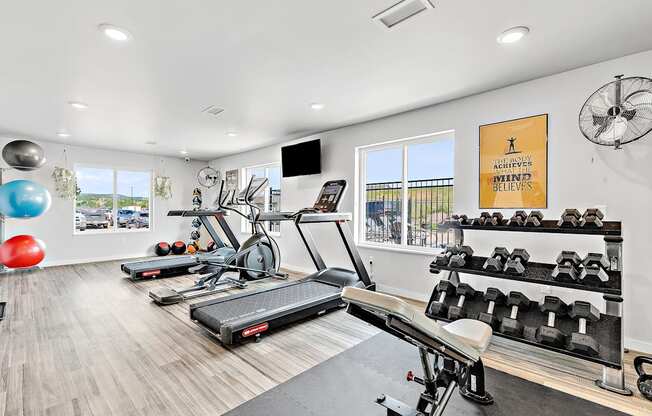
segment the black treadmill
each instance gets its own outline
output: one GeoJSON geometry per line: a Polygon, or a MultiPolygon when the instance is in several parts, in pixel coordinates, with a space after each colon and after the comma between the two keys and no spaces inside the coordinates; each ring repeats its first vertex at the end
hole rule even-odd
{"type": "MultiPolygon", "coordinates": [[[[175,256],[141,261],[129,262],[121,264],[121,270],[126,274],[130,276],[132,280],[138,280],[148,278],[159,278],[176,276],[188,273],[189,268],[198,265],[198,259],[194,256],[184,255],[186,256],[175,256]]],[[[225,218],[226,212],[222,210],[173,210],[168,212],[167,216],[193,217],[197,217],[208,232],[211,238],[217,245],[217,254],[229,254],[238,250],[240,245],[237,239],[225,218]],[[215,219],[229,241],[230,247],[225,244],[209,220],[210,216],[215,219]]]]}
{"type": "Polygon", "coordinates": [[[213,334],[224,344],[233,344],[250,337],[258,338],[266,331],[312,316],[316,316],[344,306],[341,296],[343,287],[352,286],[375,290],[375,284],[370,278],[355,245],[348,224],[351,220],[351,213],[336,213],[346,186],[346,180],[328,181],[323,187],[318,199],[313,208],[295,213],[269,213],[261,214],[261,221],[293,221],[318,271],[302,279],[268,288],[206,301],[190,305],[190,319],[213,334]],[[301,225],[316,223],[332,223],[336,226],[355,270],[332,267],[328,268],[316,248],[315,242],[309,230],[301,225]]]}

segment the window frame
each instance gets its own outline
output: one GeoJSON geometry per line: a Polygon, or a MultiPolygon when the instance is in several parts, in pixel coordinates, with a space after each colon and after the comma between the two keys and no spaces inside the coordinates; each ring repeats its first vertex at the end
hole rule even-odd
{"type": "MultiPolygon", "coordinates": [[[[455,129],[441,131],[386,141],[355,147],[355,173],[354,218],[356,226],[354,228],[354,239],[357,246],[393,251],[425,254],[430,255],[442,252],[442,248],[408,245],[408,226],[409,212],[408,208],[409,195],[408,178],[409,166],[408,149],[410,145],[432,143],[440,136],[451,136],[455,144],[455,129]],[[369,152],[400,148],[402,152],[401,197],[401,244],[382,243],[366,240],[366,214],[367,194],[366,190],[367,180],[367,156],[369,152]]],[[[455,159],[455,155],[453,150],[453,167],[455,159]]],[[[453,191],[455,186],[453,182],[453,191]]],[[[453,207],[455,202],[453,199],[453,207]]]]}
{"type": "MultiPolygon", "coordinates": [[[[247,171],[256,169],[265,168],[265,177],[269,179],[269,169],[278,166],[281,180],[279,188],[281,192],[279,200],[279,208],[281,205],[283,196],[282,187],[282,173],[281,162],[269,162],[267,163],[259,164],[243,167],[240,169],[239,182],[239,188],[242,189],[247,186],[249,178],[247,176],[247,171]]],[[[245,218],[241,218],[241,224],[240,231],[244,234],[250,234],[251,231],[250,224],[245,218]]],[[[277,237],[281,236],[281,227],[279,227],[279,231],[273,231],[268,228],[267,231],[271,236],[277,237]]],[[[270,201],[271,193],[265,192],[264,206],[268,208],[270,201]]],[[[271,186],[267,187],[271,189],[271,186]]],[[[268,212],[267,210],[262,212],[268,212]]]]}
{"type": "Polygon", "coordinates": [[[154,173],[152,169],[144,169],[128,167],[99,164],[75,163],[73,169],[76,177],[77,170],[85,168],[90,169],[96,169],[111,170],[113,179],[112,215],[113,219],[113,226],[105,230],[89,229],[82,231],[77,230],[75,223],[75,217],[77,210],[77,196],[75,196],[72,206],[72,224],[73,236],[96,235],[119,234],[148,233],[154,231],[155,223],[154,219],[155,205],[153,196],[154,194],[154,180],[153,182],[154,173]],[[148,218],[149,226],[145,228],[130,229],[126,228],[122,229],[118,227],[117,212],[118,212],[117,181],[119,171],[148,173],[150,178],[148,218]]]}

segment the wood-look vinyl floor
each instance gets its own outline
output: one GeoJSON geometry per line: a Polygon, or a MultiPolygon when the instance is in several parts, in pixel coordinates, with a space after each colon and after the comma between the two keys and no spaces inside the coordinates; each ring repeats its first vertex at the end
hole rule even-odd
{"type": "MultiPolygon", "coordinates": [[[[50,268],[31,272],[0,275],[0,300],[8,301],[6,320],[0,322],[0,416],[41,415],[218,415],[238,405],[376,334],[378,330],[340,311],[300,323],[266,336],[261,342],[226,348],[189,320],[187,303],[160,308],[148,300],[147,290],[162,285],[181,287],[191,282],[189,277],[181,277],[135,283],[123,277],[117,261],[50,268]]],[[[484,360],[491,367],[633,414],[652,414],[652,403],[637,396],[628,398],[609,393],[592,386],[592,379],[599,377],[601,367],[533,349],[509,341],[497,340],[484,360]]],[[[627,380],[632,387],[635,380],[629,354],[627,380]]],[[[277,283],[270,281],[251,284],[250,289],[277,283]]]]}

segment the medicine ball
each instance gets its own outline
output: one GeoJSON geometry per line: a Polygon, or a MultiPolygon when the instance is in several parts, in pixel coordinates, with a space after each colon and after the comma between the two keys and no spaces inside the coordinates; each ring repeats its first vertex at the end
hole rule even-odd
{"type": "Polygon", "coordinates": [[[159,242],[155,247],[155,251],[156,255],[161,256],[165,256],[169,254],[171,250],[170,245],[166,242],[159,242]]]}
{"type": "Polygon", "coordinates": [[[208,252],[211,252],[217,249],[218,248],[216,243],[212,240],[208,242],[207,249],[208,252]]]}
{"type": "Polygon", "coordinates": [[[197,252],[198,251],[196,246],[192,243],[187,246],[187,251],[189,254],[193,254],[197,252]]]}
{"type": "Polygon", "coordinates": [[[643,368],[643,365],[646,364],[652,365],[652,357],[639,356],[634,359],[634,365],[635,369],[639,376],[637,382],[637,386],[642,395],[649,400],[652,400],[652,374],[646,374],[643,368]]]}
{"type": "Polygon", "coordinates": [[[172,253],[176,255],[184,254],[186,251],[186,244],[182,241],[177,241],[172,244],[171,249],[172,253]]]}
{"type": "Polygon", "coordinates": [[[196,228],[200,228],[202,224],[200,219],[198,218],[194,218],[192,221],[192,227],[196,228]]]}
{"type": "Polygon", "coordinates": [[[199,231],[197,230],[193,230],[190,235],[192,240],[197,240],[199,239],[201,235],[199,231]]]}

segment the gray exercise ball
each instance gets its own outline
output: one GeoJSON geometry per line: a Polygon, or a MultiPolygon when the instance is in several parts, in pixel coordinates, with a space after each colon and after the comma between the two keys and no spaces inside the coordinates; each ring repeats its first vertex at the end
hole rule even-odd
{"type": "Polygon", "coordinates": [[[27,140],[15,140],[6,144],[2,151],[2,157],[7,164],[13,168],[23,171],[29,171],[37,169],[43,166],[46,161],[42,147],[35,143],[27,140]]]}

